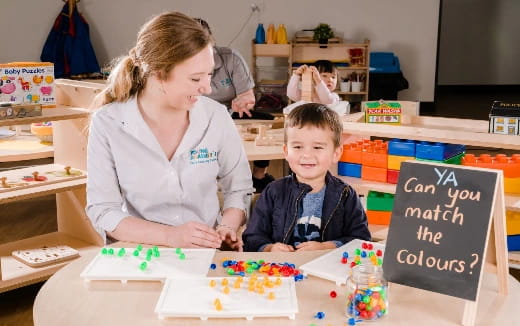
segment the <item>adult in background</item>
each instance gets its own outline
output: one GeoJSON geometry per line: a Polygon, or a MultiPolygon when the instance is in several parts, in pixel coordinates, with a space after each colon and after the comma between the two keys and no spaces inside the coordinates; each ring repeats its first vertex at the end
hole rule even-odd
{"type": "MultiPolygon", "coordinates": [[[[272,115],[264,113],[253,111],[255,104],[255,96],[253,90],[254,86],[254,80],[242,56],[236,51],[228,47],[214,46],[214,55],[215,67],[211,82],[212,93],[207,96],[225,105],[229,109],[233,119],[246,118],[270,120],[275,119],[272,115]]],[[[261,192],[268,184],[274,180],[273,176],[267,173],[267,168],[269,165],[269,160],[257,160],[253,162],[253,186],[257,192],[261,192]]],[[[210,26],[206,21],[200,18],[195,18],[208,32],[212,35],[210,26]]]]}

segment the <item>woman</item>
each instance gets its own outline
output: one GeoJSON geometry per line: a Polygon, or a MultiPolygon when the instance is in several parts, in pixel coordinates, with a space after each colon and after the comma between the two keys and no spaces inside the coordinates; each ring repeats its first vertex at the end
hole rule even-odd
{"type": "Polygon", "coordinates": [[[251,174],[241,140],[232,120],[221,104],[200,95],[211,93],[210,82],[214,64],[210,35],[197,22],[181,13],[169,12],[154,17],[140,29],[136,45],[127,56],[121,58],[110,75],[107,88],[98,97],[96,102],[103,107],[94,114],[90,128],[88,151],[87,214],[105,240],[107,235],[117,240],[185,248],[218,248],[224,240],[232,249],[241,250],[242,243],[235,233],[245,220],[245,210],[250,200],[251,186],[251,174]],[[217,178],[224,194],[223,210],[221,214],[217,193],[217,178]]]}

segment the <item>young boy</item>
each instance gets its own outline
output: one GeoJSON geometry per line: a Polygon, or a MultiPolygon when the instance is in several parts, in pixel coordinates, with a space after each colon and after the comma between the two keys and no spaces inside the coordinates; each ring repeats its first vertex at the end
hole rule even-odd
{"type": "Polygon", "coordinates": [[[342,152],[341,139],[342,125],[337,114],[323,105],[315,103],[308,103],[295,108],[288,116],[286,121],[284,150],[287,161],[294,174],[270,183],[259,197],[245,231],[243,237],[245,251],[295,251],[329,249],[338,247],[356,238],[369,241],[371,239],[365,212],[354,189],[328,172],[331,165],[337,163],[342,152]]]}

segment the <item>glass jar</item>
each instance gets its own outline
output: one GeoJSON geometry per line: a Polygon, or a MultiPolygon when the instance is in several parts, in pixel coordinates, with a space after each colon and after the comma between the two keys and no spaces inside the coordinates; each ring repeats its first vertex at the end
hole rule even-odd
{"type": "Polygon", "coordinates": [[[376,320],[385,316],[388,312],[388,285],[386,281],[383,277],[383,272],[382,267],[370,264],[355,265],[351,270],[346,283],[346,315],[349,317],[364,320],[376,320]]]}

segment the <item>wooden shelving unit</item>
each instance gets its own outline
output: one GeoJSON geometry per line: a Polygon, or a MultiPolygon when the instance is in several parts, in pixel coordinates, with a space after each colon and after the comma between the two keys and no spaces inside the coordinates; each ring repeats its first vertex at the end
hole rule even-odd
{"type": "MultiPolygon", "coordinates": [[[[335,43],[330,43],[325,47],[317,43],[301,42],[293,42],[292,47],[292,63],[298,63],[307,64],[312,63],[318,60],[328,60],[336,64],[338,69],[338,85],[336,91],[340,96],[350,101],[368,101],[369,77],[370,40],[366,40],[362,43],[345,43],[341,42],[335,43]],[[365,75],[365,80],[362,87],[362,91],[358,92],[340,92],[340,83],[341,79],[346,77],[354,72],[365,75]],[[354,61],[350,54],[350,49],[361,49],[362,56],[354,61]],[[340,64],[348,64],[348,66],[344,66],[340,64]]],[[[291,67],[291,73],[295,68],[291,67]]]]}
{"type": "MultiPolygon", "coordinates": [[[[343,123],[343,130],[348,131],[349,134],[356,135],[417,140],[461,144],[491,148],[498,148],[520,150],[520,136],[504,135],[488,133],[488,122],[483,120],[444,118],[421,116],[403,116],[403,123],[398,126],[380,124],[376,126],[364,122],[364,113],[360,112],[348,116],[343,123]]],[[[397,185],[393,184],[362,180],[357,178],[338,176],[343,180],[355,188],[358,193],[366,195],[369,190],[390,193],[395,193],[397,185]]],[[[506,210],[520,211],[520,194],[504,194],[506,210]]],[[[385,225],[377,228],[375,237],[379,239],[385,238],[388,229],[385,225]]],[[[508,257],[513,263],[520,264],[520,252],[511,252],[508,257]]]]}
{"type": "MultiPolygon", "coordinates": [[[[38,137],[31,134],[23,133],[4,139],[0,139],[0,162],[9,162],[53,157],[54,153],[54,148],[52,144],[48,143],[42,143],[38,137]],[[1,146],[5,144],[10,146],[1,146]]],[[[51,121],[57,121],[84,118],[87,118],[89,114],[88,110],[79,108],[74,108],[62,105],[59,105],[55,108],[46,108],[42,110],[42,116],[29,117],[4,120],[0,120],[0,127],[51,121]]]]}
{"type": "Polygon", "coordinates": [[[13,136],[8,138],[0,139],[0,158],[1,162],[8,162],[37,159],[53,157],[54,153],[54,146],[50,143],[42,143],[40,139],[36,136],[26,132],[23,132],[18,135],[13,136]]]}
{"type": "MultiPolygon", "coordinates": [[[[0,292],[6,291],[47,279],[47,278],[68,262],[60,263],[38,268],[31,268],[13,259],[11,255],[11,251],[18,250],[36,248],[44,246],[65,245],[73,247],[81,252],[86,249],[102,245],[101,239],[88,220],[84,210],[86,203],[86,194],[85,190],[86,178],[80,178],[67,181],[20,189],[0,191],[0,204],[52,194],[56,194],[58,231],[43,235],[29,238],[0,245],[1,274],[0,287],[0,292]]],[[[1,120],[0,126],[8,126],[38,122],[53,121],[54,160],[56,164],[67,165],[86,171],[86,150],[87,136],[86,129],[90,112],[87,108],[96,94],[103,90],[104,84],[64,80],[57,79],[55,83],[58,108],[44,109],[42,116],[19,119],[1,120]]],[[[17,153],[16,156],[0,152],[0,161],[13,160],[14,156],[18,160],[34,159],[38,154],[28,151],[17,153]]],[[[50,166],[39,166],[43,169],[50,166]]],[[[8,171],[1,174],[12,173],[8,171]]]]}
{"type": "MultiPolygon", "coordinates": [[[[273,65],[272,68],[279,68],[284,71],[288,72],[290,70],[292,59],[291,60],[292,48],[291,44],[255,44],[253,39],[252,44],[252,53],[251,70],[255,84],[255,88],[259,93],[263,93],[262,89],[272,88],[274,86],[279,87],[279,89],[284,90],[288,80],[289,75],[285,75],[282,79],[259,80],[258,76],[259,67],[257,58],[286,58],[287,61],[283,63],[283,66],[273,65]]],[[[282,95],[286,94],[279,94],[282,95]]]]}
{"type": "Polygon", "coordinates": [[[4,126],[8,126],[41,122],[54,121],[66,120],[82,118],[87,118],[90,112],[86,109],[80,108],[74,108],[69,106],[63,105],[57,105],[57,108],[46,108],[42,109],[42,116],[37,116],[31,117],[0,120],[0,127],[4,126]]]}

